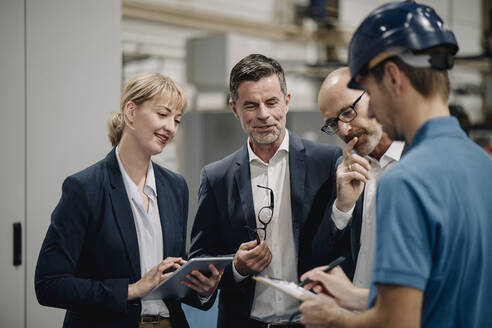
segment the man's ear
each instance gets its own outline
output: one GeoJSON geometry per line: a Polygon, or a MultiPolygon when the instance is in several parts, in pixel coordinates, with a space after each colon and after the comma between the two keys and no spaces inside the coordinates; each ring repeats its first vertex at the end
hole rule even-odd
{"type": "Polygon", "coordinates": [[[403,73],[397,65],[397,64],[391,61],[384,64],[384,76],[383,80],[385,86],[392,96],[400,96],[403,90],[404,86],[404,82],[403,73]]]}
{"type": "Polygon", "coordinates": [[[289,94],[288,92],[285,97],[286,107],[286,114],[289,111],[289,107],[291,96],[290,92],[289,94]]]}
{"type": "Polygon", "coordinates": [[[233,112],[235,117],[236,117],[236,119],[240,120],[239,116],[237,110],[238,112],[238,110],[235,104],[232,100],[231,98],[229,101],[229,105],[233,112]]]}

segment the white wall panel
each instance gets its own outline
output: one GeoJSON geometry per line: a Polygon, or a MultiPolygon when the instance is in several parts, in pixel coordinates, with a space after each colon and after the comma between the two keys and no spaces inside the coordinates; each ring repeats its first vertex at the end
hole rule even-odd
{"type": "Polygon", "coordinates": [[[121,36],[123,51],[128,54],[148,54],[160,57],[167,57],[178,58],[184,61],[185,55],[185,45],[187,39],[207,34],[206,31],[190,28],[186,28],[169,25],[160,24],[125,18],[122,20],[121,29],[121,36]]]}
{"type": "Polygon", "coordinates": [[[0,165],[0,304],[0,327],[10,327],[17,328],[24,327],[25,299],[25,241],[22,246],[23,250],[22,266],[13,266],[13,222],[20,222],[25,233],[25,71],[24,66],[25,52],[24,37],[25,25],[23,1],[8,0],[0,2],[0,42],[1,46],[0,57],[0,96],[2,100],[0,127],[0,152],[1,156],[0,165]]]}
{"type": "MultiPolygon", "coordinates": [[[[219,15],[260,22],[272,22],[272,18],[275,16],[274,11],[276,8],[276,0],[250,0],[246,1],[242,0],[209,0],[205,1],[201,0],[146,0],[142,2],[164,4],[174,6],[172,7],[185,8],[210,13],[215,15],[219,15]]],[[[290,1],[288,0],[279,0],[282,1],[290,1]]]]}
{"type": "Polygon", "coordinates": [[[27,0],[27,194],[27,327],[59,327],[62,323],[64,311],[40,306],[35,297],[33,285],[35,267],[41,244],[50,221],[50,216],[60,197],[62,183],[65,177],[82,169],[102,158],[112,148],[106,136],[106,123],[110,113],[119,110],[121,57],[120,48],[120,2],[116,0],[95,0],[75,1],[53,0],[27,0]]]}
{"type": "MultiPolygon", "coordinates": [[[[434,8],[439,15],[453,30],[457,38],[461,48],[460,55],[469,54],[476,54],[480,52],[481,26],[481,0],[469,0],[465,1],[459,0],[429,0],[425,1],[417,1],[420,3],[426,4],[434,8]]],[[[354,31],[366,16],[374,9],[389,1],[383,0],[341,0],[339,4],[339,21],[341,29],[347,31],[354,31]]],[[[342,55],[346,56],[345,52],[342,51],[342,55]]]]}
{"type": "Polygon", "coordinates": [[[374,9],[387,1],[379,0],[340,0],[339,3],[339,25],[342,30],[347,31],[354,31],[357,27],[368,14],[374,9]]]}
{"type": "Polygon", "coordinates": [[[467,24],[466,25],[458,22],[454,23],[453,32],[454,32],[460,48],[458,56],[477,55],[482,53],[481,39],[482,35],[481,32],[481,28],[477,26],[471,26],[467,24]]]}
{"type": "Polygon", "coordinates": [[[452,28],[456,35],[460,48],[459,56],[472,55],[477,55],[482,52],[481,42],[482,36],[482,24],[481,1],[477,0],[469,1],[454,0],[451,9],[453,18],[452,19],[452,28]]]}

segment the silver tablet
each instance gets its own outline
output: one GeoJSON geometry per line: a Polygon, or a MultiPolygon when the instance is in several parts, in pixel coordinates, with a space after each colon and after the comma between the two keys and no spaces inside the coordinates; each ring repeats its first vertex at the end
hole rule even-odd
{"type": "Polygon", "coordinates": [[[193,258],[177,270],[168,278],[152,289],[142,300],[172,299],[179,299],[184,297],[193,290],[181,283],[182,280],[186,280],[186,275],[194,270],[198,270],[206,275],[211,275],[210,271],[208,267],[209,264],[214,264],[217,269],[222,269],[227,265],[232,262],[233,258],[232,256],[223,256],[219,257],[203,257],[193,258]]]}

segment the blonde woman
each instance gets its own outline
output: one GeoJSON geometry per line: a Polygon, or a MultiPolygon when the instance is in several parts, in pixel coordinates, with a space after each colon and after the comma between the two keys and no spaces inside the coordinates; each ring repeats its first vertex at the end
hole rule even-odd
{"type": "MultiPolygon", "coordinates": [[[[63,327],[188,327],[178,300],[142,301],[143,297],[154,287],[170,275],[170,271],[184,264],[187,216],[188,212],[188,187],[183,177],[153,163],[150,156],[160,153],[176,134],[186,106],[186,99],[181,89],[168,77],[156,73],[140,75],[125,85],[121,101],[121,110],[109,119],[109,137],[114,148],[104,159],[86,169],[67,178],[63,184],[61,198],[52,215],[52,220],[40,252],[35,277],[36,294],[40,304],[67,309],[63,327]]],[[[223,272],[212,268],[212,276],[206,277],[197,271],[193,272],[191,287],[197,292],[182,301],[200,308],[207,308],[211,306],[207,301],[215,291],[223,272]]]]}

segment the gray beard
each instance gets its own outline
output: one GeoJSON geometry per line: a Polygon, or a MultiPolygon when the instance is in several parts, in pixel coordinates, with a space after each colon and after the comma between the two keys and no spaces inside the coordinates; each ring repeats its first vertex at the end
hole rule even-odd
{"type": "Polygon", "coordinates": [[[357,153],[361,156],[366,156],[372,153],[381,140],[383,132],[382,129],[377,129],[374,134],[372,134],[368,135],[368,142],[364,144],[363,144],[359,147],[355,146],[355,149],[357,153]]]}
{"type": "Polygon", "coordinates": [[[271,144],[277,141],[280,136],[281,132],[282,131],[278,130],[277,131],[275,134],[271,135],[272,134],[265,136],[267,137],[259,138],[253,133],[252,132],[251,137],[254,141],[255,142],[259,144],[271,144]]]}

